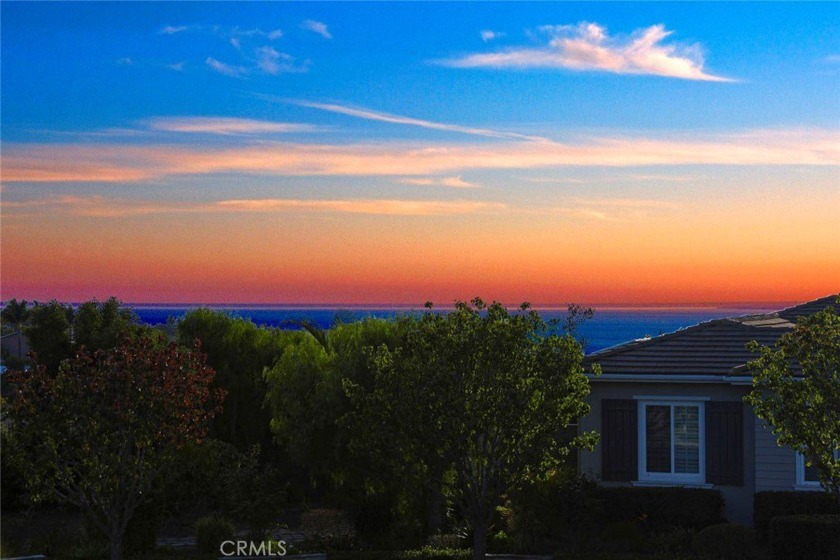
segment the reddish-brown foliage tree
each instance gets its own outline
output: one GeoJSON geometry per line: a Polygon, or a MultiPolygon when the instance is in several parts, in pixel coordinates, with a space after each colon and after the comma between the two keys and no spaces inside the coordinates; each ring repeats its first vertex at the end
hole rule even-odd
{"type": "Polygon", "coordinates": [[[10,433],[17,458],[35,497],[56,499],[77,506],[110,541],[112,559],[122,559],[122,543],[129,520],[148,495],[154,480],[165,466],[173,451],[189,443],[200,443],[206,436],[210,419],[219,413],[224,391],[211,388],[214,375],[199,347],[188,349],[162,343],[147,337],[137,337],[109,350],[90,354],[83,348],[74,358],[64,362],[57,375],[50,375],[44,366],[36,364],[29,372],[13,374],[11,381],[15,390],[9,407],[10,433]]]}

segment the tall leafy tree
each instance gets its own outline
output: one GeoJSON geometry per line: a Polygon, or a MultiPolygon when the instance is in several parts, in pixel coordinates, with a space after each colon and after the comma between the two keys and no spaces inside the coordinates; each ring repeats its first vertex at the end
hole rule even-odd
{"type": "Polygon", "coordinates": [[[13,384],[16,389],[8,411],[15,456],[35,498],[53,499],[78,507],[109,540],[112,560],[121,560],[123,553],[123,541],[129,521],[149,495],[152,485],[176,450],[190,443],[200,443],[206,434],[209,420],[218,412],[224,393],[210,389],[214,374],[198,349],[188,350],[172,345],[165,346],[147,337],[139,337],[110,350],[101,350],[92,354],[83,349],[75,357],[64,362],[57,374],[50,374],[43,365],[36,365],[29,373],[14,375],[13,384]]]}
{"type": "Polygon", "coordinates": [[[429,313],[410,324],[404,344],[395,350],[380,346],[374,358],[374,378],[371,388],[347,386],[359,412],[359,422],[367,427],[368,448],[398,451],[406,463],[414,466],[428,483],[447,486],[474,530],[474,559],[484,559],[488,526],[502,494],[542,476],[560,464],[572,446],[594,444],[594,433],[567,440],[562,436],[568,426],[590,410],[584,400],[590,388],[581,366],[584,350],[570,334],[560,335],[526,304],[513,314],[498,302],[488,306],[478,298],[471,305],[460,301],[453,312],[446,314],[429,313]]]}
{"type": "Polygon", "coordinates": [[[345,382],[369,388],[373,378],[369,360],[370,352],[381,345],[394,349],[401,339],[397,324],[385,320],[369,318],[355,323],[341,323],[324,332],[308,324],[303,327],[313,335],[304,337],[296,344],[290,346],[279,361],[265,373],[268,386],[267,402],[271,412],[271,429],[276,439],[288,452],[295,461],[309,469],[316,477],[331,478],[337,483],[365,469],[352,456],[348,446],[358,434],[346,422],[352,406],[344,388],[345,382]]]}
{"type": "Polygon", "coordinates": [[[190,310],[178,323],[178,340],[186,346],[200,340],[209,364],[216,372],[215,385],[225,390],[227,394],[225,409],[213,422],[212,437],[235,445],[243,452],[256,444],[264,444],[269,440],[269,413],[262,407],[266,396],[266,384],[262,374],[265,368],[273,366],[291,342],[302,337],[299,333],[257,326],[251,321],[206,308],[190,310]]]}
{"type": "Polygon", "coordinates": [[[73,310],[71,306],[62,304],[55,300],[42,304],[37,304],[31,308],[29,320],[23,331],[29,342],[31,350],[37,357],[38,363],[49,372],[54,374],[58,371],[60,363],[64,360],[72,356],[75,348],[71,336],[73,310]]]}
{"type": "Polygon", "coordinates": [[[3,332],[10,331],[8,332],[21,331],[24,325],[28,321],[30,313],[29,303],[25,300],[18,301],[17,299],[11,299],[6,305],[0,313],[0,318],[3,324],[3,332]]]}
{"type": "Polygon", "coordinates": [[[753,408],[756,415],[764,421],[778,438],[779,443],[787,445],[804,455],[807,464],[817,466],[822,484],[840,503],[840,317],[831,307],[817,314],[800,318],[792,331],[781,336],[773,348],[762,346],[754,341],[748,347],[760,356],[748,364],[753,377],[753,389],[745,399],[753,408]]]}
{"type": "Polygon", "coordinates": [[[76,347],[84,346],[90,351],[113,348],[125,337],[135,335],[144,329],[139,319],[132,309],[121,304],[118,299],[112,297],[102,303],[94,299],[79,305],[74,311],[72,323],[73,342],[76,347]]]}
{"type": "Polygon", "coordinates": [[[112,297],[102,303],[95,299],[83,303],[76,307],[53,300],[45,304],[37,303],[29,310],[28,319],[24,326],[23,331],[29,342],[32,352],[36,354],[39,364],[45,366],[49,372],[56,373],[62,361],[72,357],[78,349],[84,346],[90,352],[102,349],[111,349],[118,345],[123,338],[136,336],[142,333],[147,333],[151,330],[140,323],[139,319],[130,308],[125,306],[118,300],[112,297]]]}

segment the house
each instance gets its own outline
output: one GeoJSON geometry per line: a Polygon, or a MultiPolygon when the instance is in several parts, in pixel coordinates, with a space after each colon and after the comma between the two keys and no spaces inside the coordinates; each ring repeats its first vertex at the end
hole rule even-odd
{"type": "Polygon", "coordinates": [[[27,359],[30,349],[28,341],[25,335],[21,331],[17,331],[0,336],[0,355],[4,360],[8,358],[13,358],[19,361],[27,359]]]}
{"type": "Polygon", "coordinates": [[[752,526],[752,496],[759,491],[821,490],[815,473],[793,449],[778,446],[776,439],[742,400],[751,390],[752,380],[744,364],[757,357],[745,348],[751,339],[770,346],[784,333],[790,331],[798,317],[815,313],[831,305],[840,313],[836,294],[774,313],[713,320],[657,337],[636,340],[591,354],[583,362],[590,373],[592,364],[599,364],[603,374],[591,377],[590,414],[581,420],[579,430],[596,430],[602,437],[593,452],[580,452],[579,471],[592,474],[605,485],[678,486],[719,489],[726,502],[725,513],[730,521],[752,526]]]}

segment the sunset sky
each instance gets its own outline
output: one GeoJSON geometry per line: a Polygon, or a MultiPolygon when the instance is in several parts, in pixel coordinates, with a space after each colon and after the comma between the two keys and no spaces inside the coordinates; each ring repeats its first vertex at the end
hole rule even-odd
{"type": "Polygon", "coordinates": [[[2,10],[2,129],[0,297],[73,301],[116,296],[126,302],[280,303],[446,303],[475,296],[503,301],[659,304],[708,302],[803,301],[840,291],[840,6],[836,3],[639,3],[148,3],[3,3],[2,10]]]}

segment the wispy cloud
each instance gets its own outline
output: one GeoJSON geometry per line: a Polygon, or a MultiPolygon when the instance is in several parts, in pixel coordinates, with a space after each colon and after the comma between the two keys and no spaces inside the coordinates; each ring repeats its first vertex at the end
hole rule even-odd
{"type": "Polygon", "coordinates": [[[265,46],[256,49],[257,63],[257,67],[266,73],[273,75],[277,75],[284,72],[307,72],[307,64],[297,65],[295,62],[295,58],[285,53],[282,53],[269,46],[265,46]]]}
{"type": "MultiPolygon", "coordinates": [[[[548,141],[543,138],[515,133],[449,124],[375,111],[370,109],[349,107],[345,105],[297,100],[287,100],[287,102],[297,105],[369,120],[414,126],[430,129],[461,133],[486,137],[516,139],[534,141],[548,141]]],[[[277,99],[266,96],[270,99],[277,99]]]]}
{"type": "Polygon", "coordinates": [[[158,34],[171,35],[182,32],[188,29],[188,27],[183,25],[177,26],[167,25],[160,30],[158,34]]]}
{"type": "Polygon", "coordinates": [[[493,31],[493,30],[486,29],[481,31],[480,32],[480,36],[483,41],[487,42],[503,37],[505,33],[493,31]]]}
{"type": "Polygon", "coordinates": [[[452,176],[448,177],[433,177],[411,178],[405,178],[400,180],[401,183],[406,184],[422,186],[442,186],[452,188],[467,188],[471,189],[480,187],[478,185],[463,180],[461,176],[452,176]]]}
{"type": "Polygon", "coordinates": [[[576,25],[549,25],[538,28],[549,39],[545,46],[538,48],[528,48],[522,47],[489,53],[477,53],[437,62],[447,66],[459,68],[561,68],[576,71],[598,71],[619,74],[635,74],[654,75],[691,80],[729,82],[735,80],[705,72],[702,48],[698,45],[663,44],[664,40],[674,33],[660,24],[637,30],[625,37],[607,35],[607,29],[596,23],[582,22],[576,25]]]}
{"type": "Polygon", "coordinates": [[[120,65],[131,65],[133,64],[133,60],[129,57],[122,57],[117,60],[117,64],[120,65]]]}
{"type": "Polygon", "coordinates": [[[439,216],[502,212],[508,210],[508,206],[502,203],[459,200],[449,201],[431,200],[374,199],[323,200],[313,199],[232,199],[209,202],[192,202],[174,201],[166,202],[111,198],[98,195],[94,196],[63,196],[22,201],[3,200],[0,205],[5,210],[23,211],[47,207],[78,216],[102,218],[110,218],[156,214],[207,213],[263,213],[286,212],[312,212],[407,216],[439,216]]]}
{"type": "Polygon", "coordinates": [[[379,215],[423,216],[455,215],[504,211],[508,207],[501,203],[472,201],[402,200],[361,199],[345,200],[262,199],[247,199],[245,200],[228,200],[215,203],[220,208],[231,210],[257,212],[282,211],[311,211],[334,212],[379,215]]]}
{"type": "Polygon", "coordinates": [[[586,199],[582,198],[576,198],[573,202],[585,206],[589,206],[619,208],[646,209],[673,209],[679,207],[676,203],[669,201],[653,199],[615,198],[586,199]]]}
{"type": "Polygon", "coordinates": [[[331,39],[332,36],[328,29],[327,25],[322,22],[314,20],[304,20],[300,25],[301,28],[318,34],[327,39],[331,39]]]}
{"type": "Polygon", "coordinates": [[[834,55],[830,55],[823,58],[823,61],[830,64],[840,64],[840,54],[836,54],[834,55]]]}
{"type": "Polygon", "coordinates": [[[149,129],[168,132],[194,133],[228,135],[278,133],[314,132],[321,129],[314,125],[299,123],[291,123],[223,117],[159,117],[146,121],[149,129]]]}
{"type": "Polygon", "coordinates": [[[175,71],[182,72],[184,69],[186,64],[185,60],[180,62],[167,65],[167,69],[168,68],[175,71]]]}
{"type": "Polygon", "coordinates": [[[447,176],[468,170],[561,168],[565,166],[607,167],[693,165],[775,166],[780,165],[840,165],[840,135],[837,131],[813,130],[773,130],[695,138],[660,139],[641,137],[599,137],[573,144],[553,142],[509,142],[466,144],[401,143],[309,144],[264,141],[247,145],[213,146],[198,144],[187,146],[140,144],[5,144],[2,153],[2,182],[128,181],[179,175],[202,175],[232,172],[284,176],[447,176]]]}
{"type": "Polygon", "coordinates": [[[208,66],[217,72],[232,77],[239,78],[243,77],[247,74],[247,70],[241,66],[235,66],[227,64],[210,57],[205,60],[205,62],[208,66]]]}

